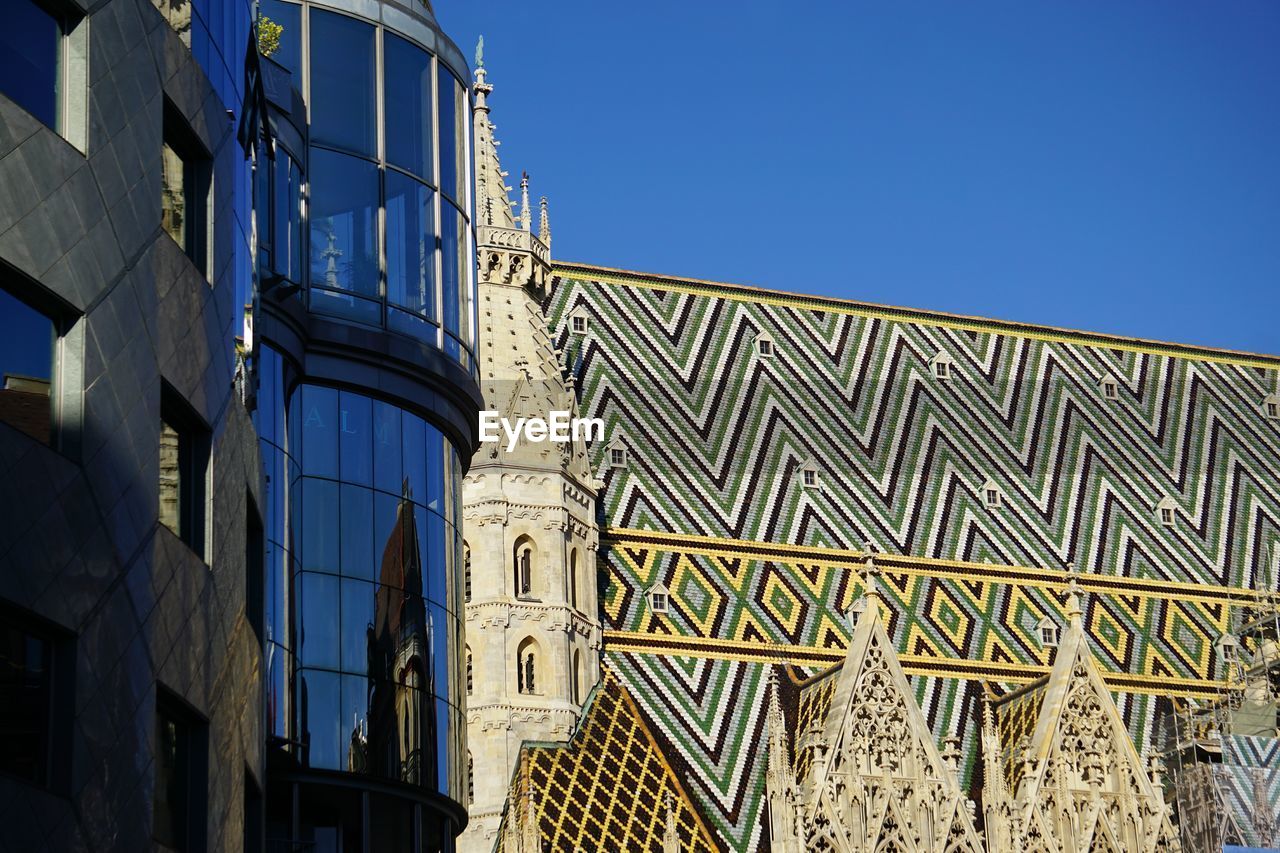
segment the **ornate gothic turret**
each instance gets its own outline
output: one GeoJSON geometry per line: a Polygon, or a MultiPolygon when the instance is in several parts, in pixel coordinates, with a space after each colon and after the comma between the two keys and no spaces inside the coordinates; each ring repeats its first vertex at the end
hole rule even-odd
{"type": "Polygon", "coordinates": [[[954,749],[941,755],[898,661],[896,650],[882,623],[875,560],[868,555],[864,579],[865,594],[855,612],[856,619],[844,664],[801,685],[796,724],[798,744],[794,769],[788,767],[786,745],[779,742],[778,682],[772,682],[773,698],[769,712],[770,759],[767,791],[773,849],[782,851],[909,850],[983,851],[984,847],[974,827],[969,803],[956,778],[954,749]]]}
{"type": "MultiPolygon", "coordinates": [[[[564,443],[519,441],[509,448],[505,439],[480,445],[463,485],[467,605],[466,622],[469,667],[468,734],[474,777],[469,826],[459,841],[460,851],[490,851],[494,846],[508,785],[523,741],[566,741],[578,719],[583,701],[599,678],[601,631],[597,610],[596,557],[598,538],[595,504],[597,490],[581,436],[564,443]]],[[[578,416],[575,390],[562,371],[560,353],[551,341],[540,306],[550,277],[550,227],[546,201],[539,205],[540,231],[533,233],[527,174],[521,179],[521,204],[514,214],[489,115],[487,71],[478,52],[474,96],[480,274],[478,290],[480,337],[478,365],[486,407],[513,423],[519,418],[548,418],[553,410],[578,416]]]]}
{"type": "MultiPolygon", "coordinates": [[[[1161,791],[1157,789],[1136,750],[1089,649],[1083,621],[1079,589],[1073,576],[1065,598],[1068,623],[1049,675],[995,701],[1000,741],[991,745],[984,736],[984,750],[999,748],[999,760],[989,754],[984,757],[987,774],[1005,773],[1004,779],[987,779],[984,790],[988,843],[998,850],[1000,832],[1012,836],[1011,849],[1051,853],[1082,850],[1145,853],[1180,850],[1161,791]],[[1019,728],[1022,721],[1034,722],[1029,730],[1019,728]]],[[[984,735],[990,735],[990,725],[984,727],[984,735]]]]}

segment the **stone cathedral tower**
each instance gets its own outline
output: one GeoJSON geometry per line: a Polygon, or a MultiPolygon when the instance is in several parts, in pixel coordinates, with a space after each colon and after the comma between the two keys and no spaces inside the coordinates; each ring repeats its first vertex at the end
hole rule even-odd
{"type": "MultiPolygon", "coordinates": [[[[566,741],[577,720],[583,701],[600,676],[601,629],[598,616],[596,492],[600,485],[592,475],[584,443],[522,442],[509,451],[505,440],[481,446],[464,481],[468,732],[471,766],[468,828],[459,841],[460,851],[492,851],[511,775],[525,741],[566,741]]],[[[480,377],[487,408],[507,418],[546,416],[555,409],[577,414],[576,396],[551,339],[540,307],[550,276],[550,230],[545,197],[540,204],[539,230],[533,231],[527,176],[521,179],[519,211],[513,216],[486,100],[492,90],[478,54],[474,95],[479,273],[480,377]]]]}

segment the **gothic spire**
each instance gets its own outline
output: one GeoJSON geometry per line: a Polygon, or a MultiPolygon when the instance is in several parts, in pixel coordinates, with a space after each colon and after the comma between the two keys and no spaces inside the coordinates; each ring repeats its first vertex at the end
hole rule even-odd
{"type": "Polygon", "coordinates": [[[473,86],[473,116],[475,147],[477,202],[479,224],[507,228],[515,228],[508,193],[511,189],[505,185],[506,172],[502,170],[498,154],[499,141],[495,137],[495,127],[490,119],[490,109],[487,100],[494,88],[487,80],[487,70],[483,64],[483,37],[477,47],[475,78],[473,86]]]}

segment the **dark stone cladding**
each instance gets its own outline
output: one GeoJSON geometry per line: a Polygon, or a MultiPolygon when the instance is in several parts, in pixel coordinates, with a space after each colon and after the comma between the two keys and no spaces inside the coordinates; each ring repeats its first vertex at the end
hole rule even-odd
{"type": "Polygon", "coordinates": [[[0,600],[66,635],[75,663],[64,672],[71,720],[56,729],[54,750],[66,763],[65,777],[48,789],[0,775],[0,851],[136,851],[152,849],[157,690],[163,688],[208,722],[207,834],[204,850],[242,849],[246,784],[264,788],[262,659],[259,642],[246,615],[246,528],[262,502],[261,467],[253,426],[236,393],[234,341],[242,319],[234,284],[245,264],[247,203],[236,177],[244,168],[229,109],[187,47],[150,0],[66,0],[61,4],[88,21],[87,53],[83,150],[78,149],[0,92],[0,276],[6,286],[56,316],[64,333],[57,377],[59,440],[53,448],[0,423],[0,600]],[[209,427],[211,446],[206,562],[158,521],[159,441],[162,383],[172,388],[209,427]],[[207,280],[160,227],[162,125],[166,98],[213,158],[212,252],[207,280]]]}
{"type": "Polygon", "coordinates": [[[308,312],[294,297],[277,300],[269,296],[261,299],[260,336],[295,364],[300,381],[356,390],[395,404],[420,415],[442,430],[465,460],[469,460],[478,447],[478,413],[485,405],[478,385],[461,366],[438,349],[397,333],[354,324],[308,312]]]}

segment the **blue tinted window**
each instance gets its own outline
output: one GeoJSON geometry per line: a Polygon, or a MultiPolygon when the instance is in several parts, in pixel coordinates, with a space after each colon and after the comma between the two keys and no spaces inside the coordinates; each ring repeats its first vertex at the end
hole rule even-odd
{"type": "Polygon", "coordinates": [[[373,580],[375,563],[373,531],[373,494],[370,490],[357,486],[342,484],[341,489],[341,571],[344,576],[373,580]]]}
{"type": "Polygon", "coordinates": [[[384,39],[385,82],[386,160],[430,181],[434,181],[432,157],[431,63],[427,53],[404,40],[388,33],[384,39]]]}
{"type": "Polygon", "coordinates": [[[443,306],[442,315],[445,328],[457,336],[464,325],[463,314],[466,303],[462,293],[467,284],[467,258],[466,221],[452,204],[444,203],[441,207],[441,227],[443,306]]]}
{"type": "Polygon", "coordinates": [[[0,91],[49,127],[57,127],[58,77],[58,59],[61,30],[58,21],[33,0],[16,0],[5,5],[4,24],[0,29],[0,76],[0,91]]]}
{"type": "Polygon", "coordinates": [[[466,154],[464,136],[466,124],[462,114],[465,106],[460,83],[441,66],[438,77],[440,189],[454,199],[461,199],[466,178],[465,159],[466,154]]]}
{"type": "Polygon", "coordinates": [[[342,15],[313,9],[311,13],[311,63],[310,67],[311,131],[313,141],[372,156],[376,149],[376,124],[374,34],[373,27],[342,15]]]}
{"type": "Polygon", "coordinates": [[[378,168],[373,163],[328,151],[313,150],[311,161],[311,284],[377,298],[379,294],[379,265],[377,239],[378,197],[378,168]]]}
{"type": "Polygon", "coordinates": [[[51,427],[51,382],[54,347],[56,336],[52,321],[6,292],[0,289],[0,405],[0,421],[44,443],[49,442],[51,427]]]}
{"type": "Polygon", "coordinates": [[[413,499],[419,502],[426,502],[428,489],[426,480],[428,467],[427,460],[426,434],[430,431],[421,418],[405,412],[402,421],[403,439],[404,476],[413,499]]]}
{"type": "Polygon", "coordinates": [[[299,699],[302,727],[301,738],[306,747],[307,764],[312,767],[331,769],[346,769],[346,750],[341,747],[343,730],[340,697],[340,676],[336,673],[311,670],[304,670],[300,675],[300,688],[302,695],[299,699]]]}
{"type": "Polygon", "coordinates": [[[338,476],[337,451],[338,429],[338,392],[332,389],[306,385],[302,390],[301,409],[293,414],[302,420],[302,463],[306,474],[334,478],[338,476]]]}
{"type": "Polygon", "coordinates": [[[280,0],[260,0],[260,14],[282,27],[279,39],[279,48],[270,55],[271,59],[288,69],[292,74],[292,85],[301,92],[301,53],[302,33],[300,13],[300,6],[280,0]]]}
{"type": "Polygon", "coordinates": [[[373,430],[375,477],[375,486],[379,489],[393,493],[399,493],[402,475],[401,454],[401,412],[397,407],[384,403],[375,401],[373,407],[373,430]]]}
{"type": "Polygon", "coordinates": [[[340,393],[339,406],[340,457],[340,478],[343,482],[372,486],[371,400],[367,397],[346,391],[340,393]]]}
{"type": "Polygon", "coordinates": [[[434,207],[434,193],[422,183],[389,169],[386,178],[386,234],[388,299],[391,303],[428,319],[433,319],[435,296],[435,255],[436,241],[434,207]]]}
{"type": "Polygon", "coordinates": [[[330,575],[304,572],[299,575],[298,590],[302,613],[302,622],[299,639],[300,651],[299,656],[303,666],[336,669],[339,661],[338,611],[337,607],[339,578],[330,575]]]}
{"type": "Polygon", "coordinates": [[[341,667],[343,671],[365,675],[369,660],[369,627],[375,624],[375,584],[366,581],[343,579],[341,583],[342,594],[341,609],[341,667]]]}
{"type": "Polygon", "coordinates": [[[336,573],[340,570],[339,488],[336,482],[307,477],[302,480],[302,564],[304,569],[336,573]]]}

